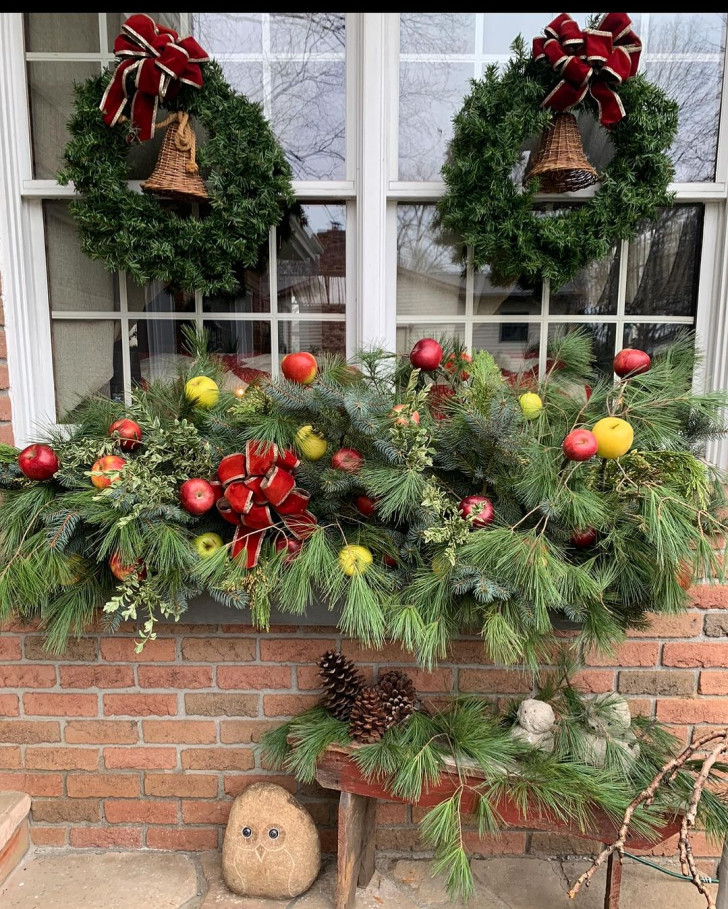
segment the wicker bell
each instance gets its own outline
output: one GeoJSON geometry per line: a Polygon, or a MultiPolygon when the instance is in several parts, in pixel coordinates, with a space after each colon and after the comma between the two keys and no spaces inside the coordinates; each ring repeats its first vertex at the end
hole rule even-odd
{"type": "Polygon", "coordinates": [[[168,125],[153,174],[140,185],[144,191],[170,198],[191,201],[204,201],[209,198],[205,185],[199,174],[199,170],[195,158],[195,135],[189,121],[189,115],[181,111],[172,115],[158,126],[168,125]]]}
{"type": "Polygon", "coordinates": [[[523,181],[524,185],[534,178],[538,178],[540,191],[544,193],[553,193],[573,191],[587,187],[599,181],[597,172],[590,164],[585,155],[576,119],[572,114],[562,113],[554,116],[552,123],[542,133],[538,149],[531,154],[523,181]]]}

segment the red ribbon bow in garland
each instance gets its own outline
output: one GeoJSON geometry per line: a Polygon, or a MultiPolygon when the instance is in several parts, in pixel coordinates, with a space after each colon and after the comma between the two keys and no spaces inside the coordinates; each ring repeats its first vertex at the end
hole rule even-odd
{"type": "Polygon", "coordinates": [[[631,28],[632,22],[627,13],[606,13],[596,28],[581,29],[575,20],[568,13],[561,13],[544,29],[546,36],[533,38],[533,52],[534,60],[547,60],[562,79],[541,105],[562,112],[574,107],[589,91],[599,107],[600,121],[605,128],[612,126],[625,116],[624,108],[615,88],[636,73],[641,52],[641,41],[631,28]]]}
{"type": "Polygon", "coordinates": [[[301,463],[292,451],[261,441],[247,441],[244,453],[231,454],[222,459],[218,467],[218,478],[224,488],[224,494],[217,502],[218,511],[223,518],[237,527],[232,544],[232,556],[236,559],[245,549],[246,567],[251,569],[257,565],[264,537],[277,523],[281,524],[297,539],[303,539],[311,534],[313,527],[317,522],[315,516],[306,509],[311,495],[297,486],[292,471],[301,463]]]}
{"type": "Polygon", "coordinates": [[[180,38],[175,30],[157,24],[146,14],[134,14],[127,19],[114,43],[114,54],[121,59],[99,105],[107,125],[114,126],[122,115],[130,96],[129,86],[133,84],[130,119],[138,139],[143,142],[153,137],[158,103],[173,99],[177,94],[182,83],[199,88],[203,85],[202,71],[199,64],[209,61],[209,57],[193,37],[180,38]]]}

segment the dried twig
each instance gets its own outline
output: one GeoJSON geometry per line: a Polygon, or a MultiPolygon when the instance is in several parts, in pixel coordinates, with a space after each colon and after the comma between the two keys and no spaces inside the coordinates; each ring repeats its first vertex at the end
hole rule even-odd
{"type": "Polygon", "coordinates": [[[720,756],[728,752],[728,729],[721,731],[709,733],[695,740],[661,769],[646,788],[633,799],[625,811],[617,839],[601,851],[592,864],[578,879],[569,892],[569,898],[573,899],[584,885],[589,886],[591,879],[608,858],[616,851],[623,858],[625,845],[634,813],[642,804],[647,808],[651,805],[660,786],[666,779],[669,784],[674,779],[677,773],[698,751],[709,743],[718,741],[705,759],[695,782],[688,809],[683,817],[679,839],[679,853],[683,874],[689,874],[698,891],[705,896],[708,909],[715,909],[715,904],[710,893],[706,889],[695,864],[689,837],[690,830],[694,827],[699,801],[713,766],[720,756]]]}

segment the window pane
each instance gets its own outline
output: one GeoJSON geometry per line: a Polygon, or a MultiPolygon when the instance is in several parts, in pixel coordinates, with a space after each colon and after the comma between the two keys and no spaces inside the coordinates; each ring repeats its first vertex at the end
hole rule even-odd
{"type": "Polygon", "coordinates": [[[526,288],[516,285],[506,288],[491,284],[489,269],[484,269],[475,273],[474,278],[474,312],[475,316],[492,315],[539,315],[542,309],[541,294],[539,289],[526,288]]]}
{"type": "Polygon", "coordinates": [[[703,209],[700,205],[683,205],[662,211],[658,220],[644,225],[642,231],[629,245],[625,312],[630,315],[694,316],[696,312],[702,235],[703,209]]]}
{"type": "Polygon", "coordinates": [[[579,315],[616,314],[619,270],[619,260],[615,246],[607,258],[591,263],[579,272],[574,279],[551,294],[549,308],[550,314],[579,315]]]}
{"type": "Polygon", "coordinates": [[[549,340],[578,329],[591,335],[596,369],[610,376],[613,374],[612,366],[615,350],[616,325],[612,324],[563,324],[559,323],[550,325],[548,333],[549,340]]]}
{"type": "MultiPolygon", "coordinates": [[[[107,30],[108,50],[113,52],[114,42],[121,31],[121,27],[127,19],[133,13],[106,13],[107,23],[107,30]]],[[[180,32],[180,17],[178,13],[159,13],[149,12],[145,14],[149,16],[157,23],[180,32]]]]}
{"type": "Polygon", "coordinates": [[[624,324],[623,346],[643,350],[652,356],[669,346],[679,335],[693,327],[689,325],[673,324],[624,324]]]}
{"type": "Polygon", "coordinates": [[[436,208],[431,205],[399,205],[398,210],[398,240],[397,307],[398,316],[412,316],[424,320],[433,315],[465,315],[465,266],[456,261],[456,249],[436,226],[436,208]]]}
{"type": "Polygon", "coordinates": [[[131,383],[144,385],[149,382],[174,378],[189,360],[190,356],[186,350],[183,329],[193,323],[182,320],[162,319],[140,319],[130,322],[129,336],[131,375],[131,383]]]}
{"type": "MultiPolygon", "coordinates": [[[[510,47],[516,36],[520,33],[529,47],[533,37],[543,33],[543,28],[558,14],[554,13],[526,13],[522,14],[508,13],[486,13],[484,17],[483,42],[483,52],[490,54],[499,54],[510,56],[510,47]]],[[[583,25],[584,14],[571,14],[575,19],[583,25]]]]}
{"type": "Polygon", "coordinates": [[[406,324],[397,324],[397,352],[401,354],[408,354],[416,342],[423,338],[448,339],[455,338],[464,343],[465,327],[460,323],[442,323],[432,324],[411,322],[406,324]]]}
{"type": "Polygon", "coordinates": [[[101,264],[91,260],[82,253],[75,224],[72,219],[66,203],[45,201],[43,205],[46,240],[46,251],[50,307],[52,311],[111,312],[119,309],[119,293],[117,276],[105,270],[101,264]]]}
{"type": "Polygon", "coordinates": [[[346,356],[346,325],[344,321],[295,321],[281,321],[278,325],[280,359],[287,354],[292,352],[307,351],[316,355],[324,353],[346,356]]]}
{"type": "Polygon", "coordinates": [[[194,313],[195,309],[194,295],[178,291],[174,291],[162,282],[155,281],[141,287],[127,277],[127,306],[129,311],[135,313],[179,312],[194,313]]]}
{"type": "Polygon", "coordinates": [[[271,375],[271,350],[270,321],[232,320],[216,319],[212,317],[205,320],[204,327],[209,334],[211,351],[221,354],[228,369],[241,379],[248,382],[261,375],[271,375]]]}
{"type": "Polygon", "coordinates": [[[473,331],[473,351],[485,350],[491,353],[499,366],[503,369],[512,372],[538,365],[540,329],[540,323],[507,322],[474,324],[473,331]]]}
{"type": "Polygon", "coordinates": [[[205,314],[252,313],[268,313],[270,309],[270,288],[268,271],[261,272],[245,271],[243,279],[243,285],[241,289],[236,295],[221,293],[216,295],[203,298],[203,310],[205,314]]]}
{"type": "Polygon", "coordinates": [[[33,52],[58,52],[71,53],[99,51],[99,16],[95,13],[25,13],[24,18],[26,50],[33,52]]]}
{"type": "MultiPolygon", "coordinates": [[[[643,28],[638,27],[637,31],[643,39],[647,53],[665,53],[669,54],[694,52],[722,54],[725,38],[726,13],[651,13],[642,15],[642,21],[647,28],[646,35],[643,28]]],[[[633,22],[637,18],[632,14],[633,22]]]]}
{"type": "Polygon", "coordinates": [[[203,48],[211,55],[235,53],[262,53],[262,15],[258,13],[194,13],[191,18],[192,32],[203,48]]]}
{"type": "Polygon", "coordinates": [[[441,13],[401,13],[400,18],[400,53],[432,54],[437,53],[474,53],[475,14],[441,13]]]}
{"type": "Polygon", "coordinates": [[[305,205],[300,207],[300,214],[291,214],[286,225],[278,229],[279,246],[277,272],[278,296],[278,311],[282,313],[344,313],[346,305],[346,254],[345,207],[341,205],[305,205]]]}
{"type": "Polygon", "coordinates": [[[96,394],[121,400],[123,396],[123,384],[121,346],[121,322],[117,320],[54,320],[51,324],[57,417],[61,422],[86,395],[96,394]]]}
{"type": "Polygon", "coordinates": [[[91,76],[99,73],[99,65],[95,63],[73,62],[29,62],[28,67],[28,80],[35,179],[55,179],[62,162],[63,151],[69,138],[66,125],[73,108],[73,82],[83,82],[91,76]]]}
{"type": "Polygon", "coordinates": [[[270,32],[271,48],[274,53],[297,54],[309,55],[314,54],[345,53],[345,13],[275,13],[270,15],[270,32]]]}

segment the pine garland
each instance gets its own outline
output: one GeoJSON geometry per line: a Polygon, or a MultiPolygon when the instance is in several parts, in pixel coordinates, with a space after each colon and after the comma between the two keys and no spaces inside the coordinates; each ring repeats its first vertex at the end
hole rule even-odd
{"type": "Polygon", "coordinates": [[[171,110],[186,110],[206,131],[209,139],[198,149],[198,160],[207,183],[211,204],[202,206],[202,218],[189,217],[189,205],[181,212],[152,195],[135,192],[127,186],[128,125],[106,126],[98,106],[112,75],[108,72],[77,85],[74,111],[68,126],[71,136],[65,150],[65,166],[57,178],[64,185],[72,181],[79,196],[69,206],[78,227],[83,252],[101,263],[111,272],[125,271],[139,286],[157,280],[183,290],[207,293],[232,292],[241,285],[243,269],[257,267],[271,227],[281,222],[287,204],[293,204],[290,167],[260,107],[230,87],[216,61],[202,64],[204,83],[199,91],[183,84],[177,97],[167,105],[171,110]]]}
{"type": "MultiPolygon", "coordinates": [[[[487,67],[482,79],[472,81],[472,89],[454,120],[454,135],[442,175],[448,189],[438,206],[443,226],[457,235],[464,246],[472,248],[475,268],[490,267],[493,283],[506,286],[517,280],[530,284],[550,279],[553,291],[565,284],[590,262],[606,257],[616,241],[635,237],[641,221],[655,219],[658,209],[673,203],[667,188],[675,173],[667,153],[677,132],[678,105],[641,74],[627,80],[618,91],[628,114],[608,131],[615,154],[601,174],[601,187],[591,200],[545,217],[533,211],[537,180],[532,180],[523,190],[511,179],[525,142],[545,129],[552,115],[540,106],[554,86],[554,69],[545,62],[535,62],[520,35],[512,44],[512,57],[502,73],[495,64],[487,67]]],[[[599,115],[594,100],[588,95],[574,110],[599,115]]]]}

